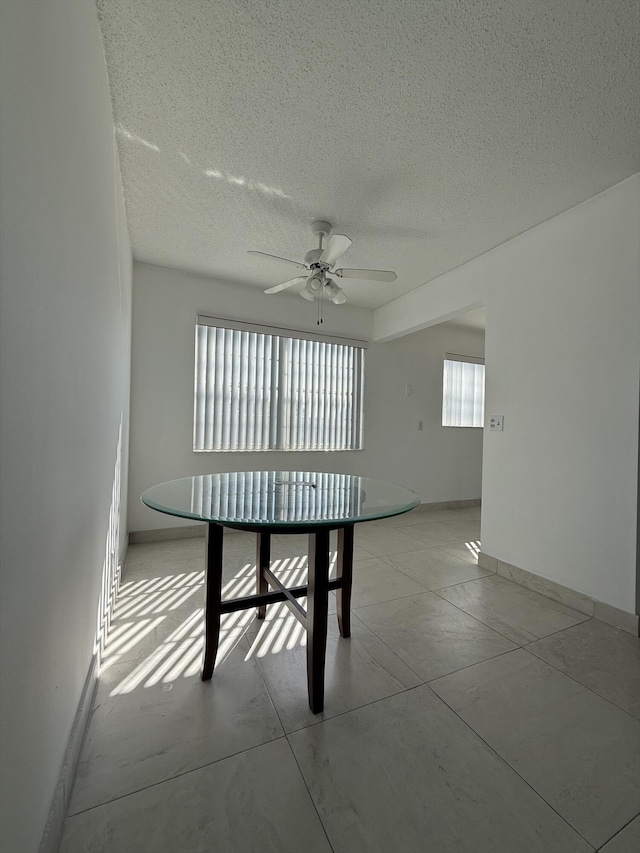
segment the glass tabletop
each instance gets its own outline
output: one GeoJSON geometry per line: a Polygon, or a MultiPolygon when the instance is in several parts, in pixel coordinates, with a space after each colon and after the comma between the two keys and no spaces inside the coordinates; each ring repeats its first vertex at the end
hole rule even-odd
{"type": "Polygon", "coordinates": [[[175,516],[243,528],[277,528],[334,527],[401,514],[412,509],[420,503],[419,496],[407,488],[391,483],[347,474],[287,471],[246,471],[240,472],[200,475],[165,482],[151,487],[142,494],[141,499],[150,508],[175,516]]]}

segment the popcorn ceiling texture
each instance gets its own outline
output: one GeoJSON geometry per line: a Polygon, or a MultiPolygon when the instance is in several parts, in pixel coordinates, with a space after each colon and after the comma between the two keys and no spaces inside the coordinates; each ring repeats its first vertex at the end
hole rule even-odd
{"type": "Polygon", "coordinates": [[[299,259],[316,244],[308,225],[315,218],[327,219],[355,241],[343,259],[344,266],[396,269],[397,283],[344,282],[351,302],[374,308],[469,260],[640,170],[640,5],[637,0],[269,0],[98,0],[133,249],[137,259],[266,287],[293,276],[289,267],[246,255],[250,248],[299,259]]]}

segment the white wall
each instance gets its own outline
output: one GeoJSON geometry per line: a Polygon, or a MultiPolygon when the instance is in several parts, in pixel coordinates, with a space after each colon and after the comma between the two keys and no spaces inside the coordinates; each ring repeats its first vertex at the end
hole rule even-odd
{"type": "Polygon", "coordinates": [[[0,191],[0,453],[1,597],[0,687],[2,850],[12,853],[33,853],[39,847],[78,703],[92,657],[120,425],[123,431],[123,476],[126,481],[129,380],[131,258],[114,139],[110,99],[96,9],[92,0],[2,0],[0,7],[1,58],[0,191]]]}
{"type": "MultiPolygon", "coordinates": [[[[266,296],[254,288],[145,264],[134,263],[130,495],[129,524],[131,531],[178,526],[181,520],[151,511],[140,502],[141,491],[157,482],[198,473],[250,469],[332,470],[394,480],[415,489],[425,502],[480,497],[481,436],[478,430],[445,430],[439,424],[441,401],[442,357],[445,351],[482,350],[482,335],[462,329],[433,329],[394,343],[370,345],[366,358],[365,450],[352,452],[276,453],[194,453],[192,449],[194,348],[194,325],[197,312],[315,331],[315,308],[295,295],[266,296]],[[413,396],[404,396],[405,384],[414,384],[413,396]],[[424,419],[424,431],[417,431],[417,419],[424,419]]],[[[329,304],[326,309],[325,332],[369,340],[371,333],[371,310],[329,304]]]]}
{"type": "Polygon", "coordinates": [[[476,428],[454,428],[442,426],[443,355],[448,352],[479,357],[484,357],[484,333],[447,324],[434,326],[387,343],[372,343],[367,362],[368,394],[370,427],[367,438],[367,456],[365,469],[375,470],[378,478],[399,482],[418,492],[424,502],[479,499],[482,487],[482,450],[483,430],[476,428]],[[406,385],[412,386],[412,395],[406,396],[406,385]],[[423,430],[418,430],[418,421],[423,421],[423,430]]]}
{"type": "Polygon", "coordinates": [[[376,338],[385,339],[416,328],[417,316],[423,326],[436,321],[440,315],[487,300],[486,352],[487,414],[505,414],[504,432],[485,434],[483,479],[482,550],[490,555],[633,613],[636,563],[638,408],[640,349],[640,174],[635,176],[454,271],[402,300],[403,320],[393,304],[375,312],[376,338]],[[437,295],[432,309],[428,298],[431,287],[437,295]]]}

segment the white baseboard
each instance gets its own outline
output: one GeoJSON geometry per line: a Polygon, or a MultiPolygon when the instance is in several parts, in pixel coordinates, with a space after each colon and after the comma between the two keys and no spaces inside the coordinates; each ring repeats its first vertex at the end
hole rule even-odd
{"type": "Polygon", "coordinates": [[[199,523],[201,524],[186,526],[161,528],[148,530],[132,531],[129,534],[129,544],[140,544],[163,541],[190,538],[204,537],[206,532],[206,523],[199,523]]]}
{"type": "Polygon", "coordinates": [[[481,552],[478,556],[478,565],[522,586],[568,606],[580,612],[635,636],[640,636],[640,617],[593,598],[577,591],[505,562],[485,553],[481,552]]]}
{"type": "Polygon", "coordinates": [[[413,511],[420,510],[427,511],[434,510],[457,509],[461,509],[471,507],[481,507],[481,499],[469,499],[467,500],[457,500],[438,502],[423,502],[413,511]]]}
{"type": "Polygon", "coordinates": [[[64,824],[72,793],[81,751],[88,726],[98,681],[98,657],[94,655],[91,661],[65,753],[60,775],[39,849],[39,853],[58,853],[63,834],[64,824]]]}

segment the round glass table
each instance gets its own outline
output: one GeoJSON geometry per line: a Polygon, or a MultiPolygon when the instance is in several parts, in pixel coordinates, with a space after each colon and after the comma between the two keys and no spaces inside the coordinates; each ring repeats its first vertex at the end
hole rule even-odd
{"type": "Polygon", "coordinates": [[[315,713],[322,711],[324,704],[324,678],[329,590],[336,590],[338,627],[342,637],[350,637],[350,608],[355,524],[406,513],[419,504],[421,498],[407,488],[391,483],[348,474],[286,471],[247,471],[217,474],[205,474],[169,481],[150,487],[140,496],[144,504],[157,511],[206,523],[205,593],[205,648],[201,679],[208,680],[212,677],[218,646],[221,614],[257,607],[257,618],[264,619],[267,604],[284,601],[307,629],[307,678],[310,709],[315,713]],[[225,527],[256,533],[256,594],[232,599],[222,599],[223,531],[225,527]],[[284,586],[270,568],[270,535],[306,532],[309,536],[307,584],[290,588],[284,586]],[[330,532],[337,529],[336,578],[330,578],[330,532]],[[307,600],[306,612],[297,599],[305,596],[307,600]]]}

